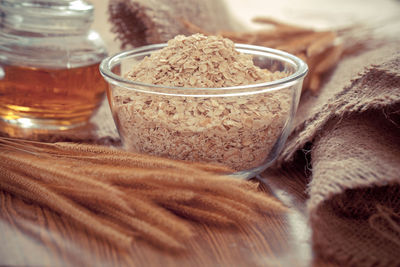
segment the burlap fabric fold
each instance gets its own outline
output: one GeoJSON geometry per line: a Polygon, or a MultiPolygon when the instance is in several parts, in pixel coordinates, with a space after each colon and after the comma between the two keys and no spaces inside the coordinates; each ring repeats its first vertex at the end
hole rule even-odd
{"type": "Polygon", "coordinates": [[[308,209],[313,232],[313,243],[316,252],[322,256],[335,260],[342,264],[358,266],[399,266],[400,236],[400,45],[392,44],[343,61],[336,69],[318,96],[304,96],[296,118],[296,125],[288,141],[279,163],[291,162],[296,151],[303,148],[306,143],[312,142],[311,155],[312,178],[308,188],[309,198],[308,209]]]}
{"type": "MultiPolygon", "coordinates": [[[[325,128],[319,137],[314,141],[312,152],[313,179],[309,186],[309,196],[308,206],[313,232],[313,243],[318,253],[325,257],[329,257],[347,265],[358,266],[399,266],[400,234],[400,128],[381,110],[372,110],[361,114],[351,116],[337,123],[332,121],[325,128]]],[[[400,107],[396,106],[398,113],[400,107]]]]}

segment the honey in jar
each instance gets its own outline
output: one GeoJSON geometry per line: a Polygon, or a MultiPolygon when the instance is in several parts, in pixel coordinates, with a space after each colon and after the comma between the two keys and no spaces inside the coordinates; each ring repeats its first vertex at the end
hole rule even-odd
{"type": "Polygon", "coordinates": [[[10,126],[21,128],[56,130],[70,129],[86,123],[102,101],[106,87],[105,83],[100,74],[98,68],[100,61],[107,55],[105,47],[99,35],[90,29],[93,17],[93,6],[85,1],[75,0],[44,1],[30,0],[5,0],[0,2],[0,11],[3,15],[0,24],[0,131],[6,131],[10,126]]]}

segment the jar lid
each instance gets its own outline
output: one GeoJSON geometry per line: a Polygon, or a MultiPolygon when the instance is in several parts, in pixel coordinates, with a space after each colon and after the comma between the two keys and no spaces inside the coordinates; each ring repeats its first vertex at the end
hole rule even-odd
{"type": "Polygon", "coordinates": [[[2,0],[0,3],[0,10],[2,17],[2,27],[17,29],[30,32],[53,33],[71,31],[78,31],[87,30],[93,20],[93,14],[94,8],[92,4],[82,0],[2,0]]]}

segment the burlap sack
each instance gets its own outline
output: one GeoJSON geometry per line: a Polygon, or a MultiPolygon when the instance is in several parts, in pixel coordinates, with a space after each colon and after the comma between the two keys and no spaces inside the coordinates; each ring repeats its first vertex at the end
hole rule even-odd
{"type": "MultiPolygon", "coordinates": [[[[313,232],[313,243],[316,252],[325,257],[329,257],[343,264],[357,266],[399,266],[400,236],[400,129],[383,110],[375,109],[358,115],[354,114],[337,123],[332,121],[325,126],[321,134],[314,142],[312,153],[313,179],[309,186],[309,196],[308,206],[313,232]]],[[[400,106],[396,106],[397,113],[400,106]]],[[[395,111],[386,110],[389,113],[395,111]]],[[[398,118],[396,123],[400,122],[398,118]]]]}
{"type": "Polygon", "coordinates": [[[312,179],[308,187],[309,196],[308,207],[313,233],[313,244],[317,253],[324,257],[328,257],[342,264],[358,266],[400,266],[400,234],[400,44],[393,44],[343,61],[336,69],[318,96],[304,96],[296,118],[296,125],[288,141],[280,162],[290,162],[293,158],[294,153],[308,142],[312,142],[311,157],[312,179]]]}

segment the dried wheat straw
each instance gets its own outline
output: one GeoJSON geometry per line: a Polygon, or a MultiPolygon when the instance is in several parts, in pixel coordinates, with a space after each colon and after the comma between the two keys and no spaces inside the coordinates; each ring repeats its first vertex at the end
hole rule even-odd
{"type": "Polygon", "coordinates": [[[180,161],[140,154],[136,154],[113,148],[102,146],[95,146],[88,144],[82,144],[61,142],[55,143],[47,143],[25,140],[1,137],[0,142],[3,143],[8,143],[26,149],[29,144],[29,150],[35,153],[39,153],[43,152],[47,155],[51,154],[57,157],[70,157],[96,163],[111,164],[119,166],[123,166],[159,168],[172,168],[190,171],[198,170],[202,170],[210,174],[208,172],[225,174],[234,172],[233,170],[223,165],[216,164],[196,163],[191,163],[189,166],[185,161],[180,161]]]}
{"type": "Polygon", "coordinates": [[[59,195],[48,189],[40,183],[20,174],[10,171],[3,167],[0,167],[0,174],[2,178],[0,181],[1,188],[6,190],[9,192],[48,207],[53,210],[69,218],[78,223],[87,229],[112,242],[126,248],[130,246],[132,238],[123,233],[118,231],[103,220],[96,217],[96,215],[85,209],[68,199],[59,195]]]}
{"type": "Polygon", "coordinates": [[[162,205],[167,208],[173,211],[183,217],[187,218],[191,220],[200,222],[213,225],[232,226],[236,224],[234,220],[224,215],[207,210],[201,208],[188,206],[183,204],[175,203],[163,203],[162,205]]]}
{"type": "Polygon", "coordinates": [[[127,211],[130,211],[128,206],[121,197],[121,193],[110,185],[101,182],[81,175],[76,175],[67,170],[59,167],[52,162],[48,162],[44,160],[28,154],[18,155],[20,154],[13,155],[13,153],[2,153],[0,156],[0,165],[9,169],[18,170],[23,173],[47,183],[56,183],[68,186],[73,186],[77,188],[87,188],[92,190],[92,197],[100,199],[108,204],[120,209],[127,211]],[[110,195],[114,197],[104,197],[110,195]]]}
{"type": "Polygon", "coordinates": [[[128,248],[133,236],[144,239],[153,244],[170,249],[184,249],[183,241],[194,235],[194,229],[188,220],[222,226],[234,225],[248,222],[266,209],[273,213],[285,208],[276,201],[257,191],[257,184],[233,179],[219,174],[223,167],[204,164],[195,164],[140,155],[93,145],[76,145],[64,143],[51,144],[6,138],[0,138],[0,189],[48,207],[74,222],[119,246],[128,248]],[[216,170],[211,172],[206,170],[216,170]]]}

